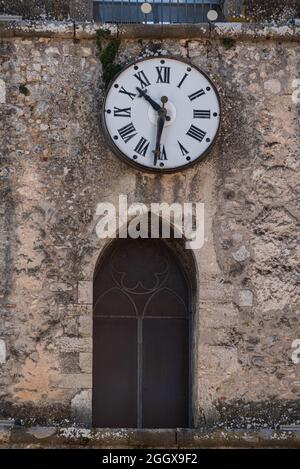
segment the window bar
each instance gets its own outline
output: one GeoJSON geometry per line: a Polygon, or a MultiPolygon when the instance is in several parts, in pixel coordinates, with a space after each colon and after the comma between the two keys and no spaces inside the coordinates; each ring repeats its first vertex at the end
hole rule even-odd
{"type": "Polygon", "coordinates": [[[188,7],[187,0],[185,0],[185,22],[187,22],[188,14],[188,7]]]}
{"type": "Polygon", "coordinates": [[[126,19],[126,22],[131,23],[131,0],[128,0],[128,11],[129,13],[126,19]]]}
{"type": "MultiPolygon", "coordinates": [[[[144,19],[144,23],[147,24],[148,24],[148,19],[150,19],[151,13],[147,14],[143,13],[144,19]]],[[[139,8],[139,12],[141,12],[141,5],[143,4],[140,4],[139,8]]],[[[151,2],[149,2],[151,5],[152,6],[151,2]]]]}
{"type": "Polygon", "coordinates": [[[99,4],[97,4],[98,10],[98,12],[101,14],[99,15],[102,22],[105,23],[105,5],[104,0],[102,0],[102,3],[101,8],[102,12],[99,12],[99,4]]]}
{"type": "Polygon", "coordinates": [[[143,374],[142,376],[143,368],[143,317],[138,316],[137,319],[137,358],[137,416],[137,427],[142,429],[142,411],[143,407],[142,400],[143,396],[142,392],[143,384],[143,374]]]}
{"type": "Polygon", "coordinates": [[[134,13],[134,22],[138,22],[139,23],[140,16],[139,13],[139,7],[138,0],[135,0],[134,13]]]}

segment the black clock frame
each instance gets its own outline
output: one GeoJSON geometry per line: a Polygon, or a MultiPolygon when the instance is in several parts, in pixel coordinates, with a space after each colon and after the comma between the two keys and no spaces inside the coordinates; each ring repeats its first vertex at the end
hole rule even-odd
{"type": "Polygon", "coordinates": [[[112,152],[124,162],[138,170],[144,172],[165,174],[176,173],[189,168],[202,160],[210,153],[216,142],[220,131],[222,114],[221,103],[219,93],[215,85],[211,80],[209,76],[198,67],[188,60],[175,57],[168,55],[161,56],[150,56],[131,62],[127,65],[111,79],[107,87],[101,115],[101,121],[105,138],[112,152]],[[105,108],[108,94],[113,84],[124,71],[133,66],[150,59],[169,59],[184,63],[194,68],[206,78],[215,92],[218,100],[220,112],[219,113],[219,125],[214,139],[204,152],[192,161],[176,168],[153,168],[147,167],[131,159],[122,152],[114,142],[107,128],[105,116],[106,112],[105,108]]]}

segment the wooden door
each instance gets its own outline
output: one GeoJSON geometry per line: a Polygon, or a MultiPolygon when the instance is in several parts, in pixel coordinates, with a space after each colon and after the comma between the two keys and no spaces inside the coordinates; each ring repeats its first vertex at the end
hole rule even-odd
{"type": "Polygon", "coordinates": [[[162,240],[140,239],[138,240],[116,240],[96,269],[94,283],[93,372],[93,426],[100,428],[173,428],[189,426],[190,327],[189,292],[187,283],[179,261],[173,252],[162,240]]]}

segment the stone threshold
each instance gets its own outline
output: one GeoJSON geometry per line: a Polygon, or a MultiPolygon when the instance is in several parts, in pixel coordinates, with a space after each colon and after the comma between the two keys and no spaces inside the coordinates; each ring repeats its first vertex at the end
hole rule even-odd
{"type": "Polygon", "coordinates": [[[272,25],[248,23],[218,23],[211,25],[206,23],[200,24],[173,24],[169,25],[151,24],[133,24],[123,25],[99,24],[92,22],[72,22],[68,21],[62,22],[57,21],[31,20],[21,21],[8,21],[0,22],[0,37],[4,38],[15,37],[34,37],[74,39],[94,39],[99,28],[109,30],[112,36],[116,36],[122,39],[183,39],[187,40],[200,39],[217,39],[232,38],[238,40],[248,40],[252,41],[269,40],[294,41],[300,42],[300,25],[272,25]]]}
{"type": "Polygon", "coordinates": [[[0,426],[0,448],[100,448],[105,449],[140,448],[175,448],[179,449],[198,448],[300,448],[300,431],[286,431],[269,429],[253,430],[238,429],[226,430],[220,430],[172,429],[168,430],[120,429],[87,429],[75,427],[51,427],[35,426],[31,427],[19,426],[8,423],[0,426]]]}

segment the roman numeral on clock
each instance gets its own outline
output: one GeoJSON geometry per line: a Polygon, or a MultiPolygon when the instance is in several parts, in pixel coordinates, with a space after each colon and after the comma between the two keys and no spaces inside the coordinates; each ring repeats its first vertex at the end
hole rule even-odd
{"type": "Polygon", "coordinates": [[[146,138],[142,137],[136,146],[134,150],[136,152],[141,155],[145,157],[148,149],[149,147],[150,142],[145,139],[146,138]]]}
{"type": "Polygon", "coordinates": [[[157,83],[170,83],[170,67],[162,66],[160,67],[156,67],[157,72],[158,74],[157,83]]]}
{"type": "Polygon", "coordinates": [[[188,129],[187,135],[199,141],[199,142],[203,142],[202,141],[206,134],[207,133],[203,131],[197,127],[193,125],[192,124],[189,130],[188,129]]]}
{"type": "Polygon", "coordinates": [[[184,156],[188,155],[189,151],[181,144],[182,143],[178,141],[178,144],[182,153],[183,157],[184,156]]]}
{"type": "Polygon", "coordinates": [[[150,83],[148,79],[143,71],[139,71],[134,75],[139,81],[142,88],[144,88],[150,85],[150,83]]]}
{"type": "Polygon", "coordinates": [[[188,76],[188,75],[186,72],[185,74],[177,86],[179,88],[181,88],[182,85],[185,80],[188,76]]]}
{"type": "Polygon", "coordinates": [[[119,129],[118,128],[118,132],[125,143],[128,143],[131,139],[137,135],[137,132],[132,122],[131,123],[119,129]]]}
{"type": "Polygon", "coordinates": [[[196,118],[210,119],[211,117],[211,111],[209,110],[193,110],[193,117],[196,118]]]}
{"type": "Polygon", "coordinates": [[[125,94],[125,95],[129,96],[131,100],[135,100],[134,99],[136,95],[135,93],[129,92],[122,86],[120,90],[119,89],[119,93],[125,94]]]}
{"type": "Polygon", "coordinates": [[[131,116],[131,108],[122,108],[114,107],[114,116],[117,117],[126,117],[130,118],[131,116]]]}
{"type": "Polygon", "coordinates": [[[202,89],[200,90],[199,90],[195,92],[188,96],[191,101],[192,101],[204,95],[205,95],[205,91],[202,89]]]}
{"type": "Polygon", "coordinates": [[[164,144],[161,149],[161,144],[158,152],[157,150],[153,151],[153,152],[155,156],[154,165],[156,165],[157,160],[160,161],[169,159],[167,157],[167,156],[164,144]]]}
{"type": "Polygon", "coordinates": [[[158,160],[167,160],[167,156],[165,148],[165,146],[163,145],[161,150],[160,153],[160,157],[159,155],[158,160]]]}

